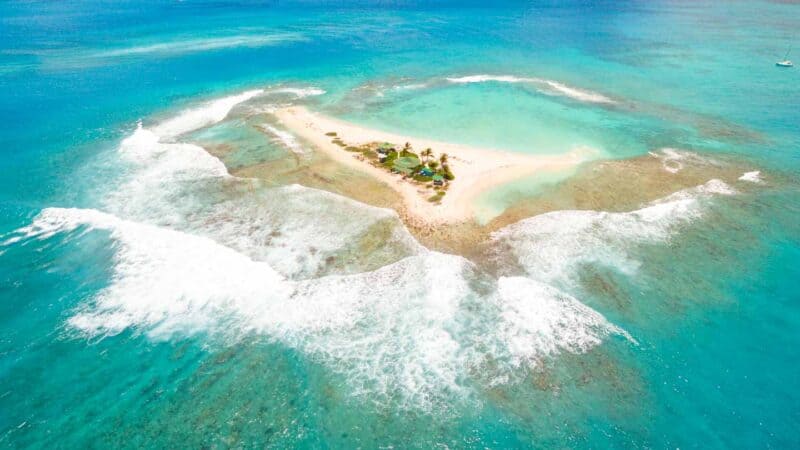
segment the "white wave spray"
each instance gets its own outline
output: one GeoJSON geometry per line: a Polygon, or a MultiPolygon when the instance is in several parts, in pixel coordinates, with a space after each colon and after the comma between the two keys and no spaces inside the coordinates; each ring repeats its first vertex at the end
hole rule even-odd
{"type": "Polygon", "coordinates": [[[154,127],[153,132],[162,139],[172,139],[189,132],[218,122],[224,119],[230,112],[233,107],[241,103],[249,100],[263,93],[263,89],[255,89],[209,102],[199,107],[187,109],[183,111],[173,118],[165,121],[154,127]]]}
{"type": "Polygon", "coordinates": [[[704,201],[716,195],[732,195],[737,191],[720,180],[713,179],[702,185],[680,191],[632,212],[617,213],[579,210],[551,212],[526,219],[494,232],[490,238],[513,255],[529,276],[546,283],[572,283],[580,264],[591,263],[611,266],[628,275],[635,274],[640,263],[629,256],[631,245],[636,243],[665,241],[674,231],[676,226],[702,216],[704,201]]]}
{"type": "Polygon", "coordinates": [[[451,83],[462,84],[491,82],[512,83],[523,83],[535,85],[539,91],[546,94],[565,96],[583,102],[605,104],[613,104],[618,102],[606,96],[599,93],[569,86],[562,83],[551,80],[531,77],[519,77],[508,75],[492,75],[480,74],[458,77],[450,77],[445,79],[451,83]]]}
{"type": "Polygon", "coordinates": [[[761,177],[761,171],[750,171],[742,174],[737,180],[744,181],[755,183],[760,183],[763,181],[761,177]]]}
{"type": "Polygon", "coordinates": [[[263,334],[326,361],[332,370],[344,375],[356,393],[377,402],[399,401],[401,407],[424,408],[439,407],[470,395],[466,380],[472,370],[486,372],[482,361],[505,362],[490,370],[492,381],[514,379],[518,372],[560,352],[583,352],[600,343],[607,334],[623,332],[594,311],[554,289],[528,279],[501,279],[489,301],[481,301],[470,286],[474,268],[463,258],[425,250],[373,271],[294,281],[286,279],[266,263],[257,261],[204,237],[122,219],[95,210],[50,208],[41,212],[31,225],[17,232],[27,237],[48,237],[58,232],[105,230],[116,243],[113,282],[67,320],[70,326],[89,337],[111,336],[129,328],[145,332],[155,340],[201,333],[215,335],[234,342],[247,335],[263,334]],[[479,342],[490,346],[472,347],[479,342]]]}
{"type": "Polygon", "coordinates": [[[663,148],[656,151],[647,152],[649,155],[661,161],[663,169],[668,172],[675,174],[680,172],[685,168],[685,164],[698,165],[715,165],[718,163],[711,158],[704,157],[689,151],[670,148],[663,148]]]}
{"type": "Polygon", "coordinates": [[[278,129],[276,127],[269,125],[264,125],[259,128],[274,136],[276,142],[280,143],[292,152],[299,155],[303,155],[307,153],[304,148],[293,134],[287,131],[278,129]]]}

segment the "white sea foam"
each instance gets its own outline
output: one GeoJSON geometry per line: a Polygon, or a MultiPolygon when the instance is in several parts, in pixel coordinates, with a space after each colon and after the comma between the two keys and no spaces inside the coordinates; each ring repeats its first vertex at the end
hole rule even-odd
{"type": "Polygon", "coordinates": [[[306,150],[294,135],[287,131],[278,129],[270,125],[264,125],[260,127],[274,137],[276,142],[280,143],[292,152],[299,155],[306,154],[306,150]]]}
{"type": "Polygon", "coordinates": [[[133,134],[121,142],[119,154],[132,165],[131,170],[118,189],[108,194],[103,207],[119,216],[205,236],[239,251],[257,260],[268,262],[288,277],[308,277],[331,269],[331,265],[339,270],[350,271],[392,261],[417,252],[421,247],[402,225],[394,211],[362,204],[338,195],[297,185],[273,188],[253,188],[258,182],[231,177],[223,163],[198,146],[184,143],[161,143],[153,132],[140,126],[133,134]],[[371,233],[381,236],[380,245],[373,245],[366,235],[371,233]],[[370,255],[358,255],[358,245],[370,245],[370,255]],[[229,189],[236,184],[245,184],[249,189],[229,189]]]}
{"type": "Polygon", "coordinates": [[[429,85],[425,83],[411,83],[409,84],[405,84],[395,85],[392,89],[401,91],[408,90],[413,90],[424,89],[428,87],[429,85]]]}
{"type": "Polygon", "coordinates": [[[221,161],[197,145],[175,142],[175,138],[188,132],[222,121],[235,106],[262,93],[262,90],[252,90],[208,102],[200,106],[187,109],[170,118],[150,128],[144,128],[140,122],[135,131],[121,142],[118,152],[122,158],[133,165],[133,173],[117,190],[109,194],[108,204],[118,205],[117,212],[132,212],[138,209],[143,210],[159,211],[159,223],[181,223],[185,218],[177,205],[166,206],[168,202],[163,200],[175,194],[176,186],[208,179],[229,177],[227,169],[221,161]],[[159,210],[158,205],[164,206],[159,210]]]}
{"type": "Polygon", "coordinates": [[[185,143],[165,143],[152,131],[142,127],[140,123],[133,134],[122,141],[119,147],[119,156],[130,165],[130,175],[123,179],[117,189],[108,193],[105,203],[107,208],[127,216],[140,217],[135,213],[146,211],[157,223],[177,225],[185,221],[187,215],[185,210],[188,198],[180,192],[219,179],[230,178],[227,169],[223,163],[199,146],[185,143]]]}
{"type": "Polygon", "coordinates": [[[171,178],[169,182],[177,178],[192,179],[207,177],[221,177],[228,176],[227,170],[222,162],[200,147],[192,144],[180,143],[162,143],[159,136],[151,130],[143,128],[140,123],[133,134],[122,141],[119,148],[120,155],[127,160],[135,163],[144,169],[139,176],[163,180],[168,174],[171,178]]]}
{"type": "Polygon", "coordinates": [[[592,103],[617,103],[608,97],[598,93],[586,90],[584,90],[568,86],[561,83],[549,80],[540,80],[546,85],[553,89],[557,93],[580,101],[592,103]]]}
{"type": "Polygon", "coordinates": [[[549,94],[565,96],[580,101],[590,103],[601,103],[612,104],[617,102],[608,97],[598,93],[569,86],[562,83],[551,80],[529,77],[519,77],[508,75],[491,75],[481,74],[467,76],[446,78],[447,81],[458,84],[473,83],[495,82],[512,83],[525,83],[535,85],[540,92],[549,94]]]}
{"type": "Polygon", "coordinates": [[[623,330],[608,322],[602,315],[581,303],[571,296],[551,286],[528,278],[518,277],[501,277],[498,281],[498,289],[492,300],[499,309],[499,317],[496,334],[492,337],[499,340],[507,352],[508,358],[503,361],[513,371],[521,367],[534,366],[543,358],[559,354],[564,351],[574,353],[583,353],[598,345],[610,334],[620,334],[635,344],[632,337],[623,330]]]}
{"type": "MultiPolygon", "coordinates": [[[[190,215],[182,211],[184,218],[182,229],[209,237],[256,260],[265,261],[285,276],[292,278],[310,278],[334,269],[338,272],[361,271],[390,263],[407,256],[417,254],[424,250],[402,224],[394,211],[365,205],[338,195],[297,185],[276,188],[264,188],[191,211],[190,215]]],[[[164,200],[144,202],[137,216],[158,220],[154,215],[164,208],[162,215],[169,215],[171,197],[164,200]]],[[[191,193],[183,193],[177,196],[192,205],[197,202],[202,204],[203,198],[194,199],[191,193]]]]}
{"type": "Polygon", "coordinates": [[[268,90],[267,93],[278,94],[290,94],[300,98],[323,95],[327,92],[322,89],[314,87],[303,88],[287,87],[282,87],[268,90]]]}
{"type": "Polygon", "coordinates": [[[239,180],[228,175],[225,166],[218,160],[197,146],[179,143],[169,144],[142,142],[138,135],[149,136],[148,130],[139,130],[131,138],[137,145],[124,141],[120,149],[123,155],[135,154],[137,166],[127,181],[116,191],[109,194],[105,203],[107,209],[121,216],[206,236],[246,254],[253,259],[269,262],[285,276],[306,277],[325,271],[331,263],[341,270],[355,270],[415,253],[421,248],[391,210],[368,206],[335,194],[296,185],[273,188],[252,188],[255,182],[239,180]],[[368,245],[364,236],[369,233],[380,235],[381,243],[363,258],[356,254],[358,245],[368,245]],[[246,183],[251,189],[230,191],[230,185],[246,183]]]}
{"type": "Polygon", "coordinates": [[[657,151],[650,151],[649,155],[661,161],[664,170],[671,173],[677,173],[684,169],[685,164],[693,164],[697,165],[716,164],[716,161],[709,158],[703,157],[693,152],[671,148],[663,148],[657,151]]]}
{"type": "MultiPolygon", "coordinates": [[[[586,103],[609,104],[615,104],[617,101],[599,93],[570,86],[556,81],[532,77],[519,77],[511,75],[499,75],[478,74],[458,77],[445,77],[443,82],[457,84],[466,84],[495,82],[502,83],[523,84],[531,86],[541,93],[549,95],[562,96],[586,103]]],[[[388,91],[404,91],[425,89],[442,85],[442,80],[430,80],[426,82],[390,85],[370,83],[357,87],[353,91],[366,91],[371,92],[378,97],[384,97],[388,91]]]]}
{"type": "Polygon", "coordinates": [[[132,56],[145,56],[154,55],[161,56],[183,54],[238,47],[260,47],[305,40],[303,36],[297,33],[282,33],[267,35],[239,35],[209,38],[182,40],[121,48],[96,52],[91,54],[91,58],[110,58],[132,56]]]}
{"type": "Polygon", "coordinates": [[[396,83],[369,82],[356,87],[352,91],[354,92],[365,93],[360,95],[358,100],[363,101],[363,97],[366,95],[370,95],[374,97],[381,98],[385,97],[389,93],[402,93],[426,89],[437,84],[435,81],[429,82],[411,82],[408,80],[404,80],[396,83]]]}
{"type": "MultiPolygon", "coordinates": [[[[179,142],[163,142],[154,130],[143,128],[140,124],[135,132],[121,143],[119,150],[121,156],[132,165],[130,172],[117,189],[108,194],[102,207],[118,216],[205,236],[239,251],[256,260],[268,262],[285,276],[295,278],[309,277],[332,270],[345,272],[374,267],[418,252],[421,247],[402,225],[394,211],[365,205],[335,194],[295,185],[277,188],[254,188],[258,183],[252,180],[241,180],[230,176],[222,162],[198,146],[179,142]],[[369,255],[358,255],[358,245],[371,247],[369,255]],[[372,242],[371,234],[380,236],[380,246],[372,242]],[[229,189],[238,184],[248,189],[229,189]]],[[[205,119],[184,121],[194,126],[224,119],[224,113],[253,94],[246,93],[207,103],[204,107],[192,109],[164,122],[183,121],[182,118],[198,116],[205,119]]],[[[300,144],[287,132],[282,141],[296,151],[302,151],[300,144]]],[[[161,130],[163,125],[157,125],[152,129],[161,130]]]]}
{"type": "Polygon", "coordinates": [[[658,152],[649,152],[650,155],[660,160],[664,169],[665,170],[671,173],[676,173],[683,169],[683,165],[680,160],[685,159],[685,154],[670,148],[665,148],[658,152]]]}
{"type": "Polygon", "coordinates": [[[626,333],[572,298],[538,282],[516,278],[500,279],[495,293],[483,301],[471,287],[470,280],[477,277],[471,264],[461,257],[426,251],[369,272],[292,281],[282,276],[267,263],[255,261],[208,238],[126,220],[94,210],[53,208],[42,211],[31,226],[17,231],[27,238],[51,236],[58,232],[105,230],[116,243],[111,284],[79,308],[68,321],[69,326],[94,339],[128,330],[140,331],[157,340],[200,334],[236,341],[244,336],[264,335],[320,359],[334,371],[344,376],[356,394],[374,402],[390,402],[402,408],[441,408],[471,396],[471,374],[479,372],[493,383],[516,379],[542,359],[563,352],[584,352],[599,344],[606,335],[626,333]],[[494,362],[490,370],[483,363],[494,362]]]}
{"type": "Polygon", "coordinates": [[[90,335],[112,335],[134,326],[142,328],[155,337],[166,337],[178,331],[190,333],[205,330],[213,330],[234,313],[258,314],[259,310],[278,298],[287,298],[291,293],[291,286],[265,263],[255,263],[243,256],[206,238],[186,234],[160,227],[123,220],[111,215],[94,210],[49,208],[42,211],[30,228],[47,236],[56,231],[71,231],[82,225],[89,228],[108,231],[118,244],[113,282],[93,300],[92,304],[69,319],[70,325],[90,335]],[[261,303],[252,301],[255,294],[261,303]]]}
{"type": "Polygon", "coordinates": [[[751,172],[746,172],[741,175],[738,179],[738,180],[750,182],[755,183],[761,183],[762,181],[760,171],[749,171],[751,172]]]}
{"type": "Polygon", "coordinates": [[[251,99],[263,93],[263,89],[254,89],[239,94],[225,97],[208,102],[201,106],[184,110],[174,117],[160,123],[153,128],[153,132],[162,139],[173,139],[188,132],[219,122],[225,118],[235,106],[251,99]]]}
{"type": "Polygon", "coordinates": [[[468,83],[480,83],[492,81],[501,82],[514,83],[530,81],[534,81],[536,79],[528,78],[523,78],[507,75],[499,75],[501,76],[481,74],[483,75],[472,75],[460,77],[450,77],[446,78],[449,82],[461,84],[468,83]]]}
{"type": "Polygon", "coordinates": [[[638,243],[663,241],[669,238],[677,226],[702,216],[704,202],[715,195],[733,195],[736,191],[721,180],[711,180],[702,185],[680,191],[632,212],[617,213],[577,210],[552,212],[529,218],[503,228],[492,234],[492,239],[501,245],[501,249],[511,252],[529,276],[544,282],[557,284],[573,281],[581,265],[589,263],[611,266],[626,274],[632,275],[638,270],[639,262],[630,255],[631,247],[638,243]]]}

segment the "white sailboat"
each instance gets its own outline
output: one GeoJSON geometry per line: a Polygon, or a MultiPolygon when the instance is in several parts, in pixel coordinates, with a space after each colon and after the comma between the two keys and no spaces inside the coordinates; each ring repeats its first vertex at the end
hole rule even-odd
{"type": "Polygon", "coordinates": [[[793,63],[788,58],[789,53],[791,49],[786,51],[786,53],[783,60],[781,61],[776,62],[776,66],[783,67],[793,67],[793,63]]]}

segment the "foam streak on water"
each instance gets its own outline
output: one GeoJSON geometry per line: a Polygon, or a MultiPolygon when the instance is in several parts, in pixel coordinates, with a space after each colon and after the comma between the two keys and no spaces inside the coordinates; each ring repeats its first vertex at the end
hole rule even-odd
{"type": "Polygon", "coordinates": [[[296,154],[302,155],[306,153],[306,151],[295,136],[289,132],[284,130],[280,130],[270,125],[263,125],[261,128],[275,137],[275,140],[283,145],[291,151],[296,154]]]}
{"type": "Polygon", "coordinates": [[[565,96],[580,101],[590,103],[601,103],[612,104],[617,102],[612,99],[599,93],[572,87],[556,81],[530,77],[518,77],[510,75],[491,75],[482,74],[465,76],[445,78],[449,83],[463,84],[492,82],[511,83],[526,83],[535,85],[542,92],[548,94],[565,96]]]}
{"type": "Polygon", "coordinates": [[[299,41],[304,39],[302,35],[295,33],[284,33],[280,34],[240,35],[197,39],[183,40],[171,42],[164,42],[102,51],[91,54],[92,58],[115,58],[123,56],[175,55],[237,47],[259,47],[280,44],[293,41],[299,41]]]}
{"type": "Polygon", "coordinates": [[[300,98],[323,95],[327,92],[322,89],[314,87],[304,88],[287,87],[278,88],[270,89],[267,93],[278,94],[290,94],[300,98]]]}

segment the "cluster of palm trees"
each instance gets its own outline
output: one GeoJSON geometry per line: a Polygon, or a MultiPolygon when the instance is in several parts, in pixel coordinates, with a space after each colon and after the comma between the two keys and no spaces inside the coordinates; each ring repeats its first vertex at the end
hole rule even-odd
{"type": "MultiPolygon", "coordinates": [[[[442,153],[439,157],[438,161],[436,160],[430,160],[433,156],[433,152],[431,148],[427,148],[421,152],[420,155],[424,164],[427,164],[431,169],[436,170],[440,163],[443,168],[447,168],[448,156],[446,153],[442,153]]],[[[407,143],[406,145],[410,147],[407,143]]]]}

